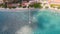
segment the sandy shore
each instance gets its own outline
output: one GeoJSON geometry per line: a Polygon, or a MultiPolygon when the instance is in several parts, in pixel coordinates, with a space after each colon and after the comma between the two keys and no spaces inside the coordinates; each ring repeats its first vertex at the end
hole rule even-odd
{"type": "Polygon", "coordinates": [[[17,8],[13,9],[12,7],[12,9],[6,8],[0,8],[0,11],[7,12],[17,12],[28,11],[32,10],[33,11],[39,9],[37,8],[17,8]]]}
{"type": "Polygon", "coordinates": [[[12,7],[12,9],[6,8],[0,8],[0,11],[7,12],[21,12],[30,11],[41,10],[50,10],[58,12],[60,12],[60,9],[56,9],[52,8],[45,9],[33,8],[17,8],[13,9],[12,7]]]}

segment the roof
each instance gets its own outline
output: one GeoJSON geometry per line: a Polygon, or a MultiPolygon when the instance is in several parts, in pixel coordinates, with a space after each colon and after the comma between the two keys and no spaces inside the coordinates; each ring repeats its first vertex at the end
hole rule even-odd
{"type": "Polygon", "coordinates": [[[60,0],[49,0],[50,3],[56,3],[60,4],[60,0]]]}
{"type": "Polygon", "coordinates": [[[0,3],[3,3],[3,0],[0,0],[0,3]]]}
{"type": "Polygon", "coordinates": [[[52,2],[60,3],[60,0],[55,0],[52,2]]]}

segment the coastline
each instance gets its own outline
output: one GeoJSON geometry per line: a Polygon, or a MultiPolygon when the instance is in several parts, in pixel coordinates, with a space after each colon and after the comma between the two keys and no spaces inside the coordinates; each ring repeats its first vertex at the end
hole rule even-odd
{"type": "Polygon", "coordinates": [[[60,9],[49,8],[45,9],[46,8],[39,9],[41,8],[14,8],[16,9],[12,8],[10,9],[8,8],[0,8],[0,12],[21,12],[30,11],[41,10],[52,10],[54,12],[60,12],[60,9]]]}
{"type": "Polygon", "coordinates": [[[33,10],[33,11],[38,9],[40,8],[14,8],[16,9],[12,8],[13,9],[5,8],[0,8],[0,12],[21,12],[25,11],[23,12],[28,11],[33,10]]]}

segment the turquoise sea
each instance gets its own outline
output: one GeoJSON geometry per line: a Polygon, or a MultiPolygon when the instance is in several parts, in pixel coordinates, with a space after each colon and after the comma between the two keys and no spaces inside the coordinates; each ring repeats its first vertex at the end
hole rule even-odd
{"type": "Polygon", "coordinates": [[[3,10],[5,11],[0,10],[0,34],[60,34],[60,12],[56,10],[46,9],[40,10],[42,9],[31,9],[27,10],[21,10],[17,11],[17,9],[14,13],[11,9],[11,13],[9,10],[3,10]]]}
{"type": "MultiPolygon", "coordinates": [[[[45,9],[44,10],[40,10],[34,11],[31,13],[32,17],[32,26],[33,24],[37,27],[33,28],[33,34],[60,34],[60,12],[55,10],[45,9]]],[[[33,27],[34,27],[34,26],[33,25],[33,27]]]]}

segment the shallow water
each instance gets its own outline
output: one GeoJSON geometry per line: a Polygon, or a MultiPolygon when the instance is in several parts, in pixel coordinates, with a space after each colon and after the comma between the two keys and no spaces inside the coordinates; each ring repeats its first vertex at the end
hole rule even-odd
{"type": "Polygon", "coordinates": [[[29,17],[28,19],[29,16],[28,11],[24,10],[26,11],[20,11],[16,12],[18,11],[15,12],[11,11],[13,12],[5,11],[0,11],[0,34],[17,34],[19,33],[15,33],[19,30],[21,30],[19,29],[29,24],[28,21],[29,23],[29,17]]]}
{"type": "Polygon", "coordinates": [[[42,10],[36,9],[33,9],[29,10],[23,10],[19,11],[21,10],[13,12],[11,9],[11,13],[9,10],[9,12],[5,10],[6,11],[0,11],[0,34],[60,34],[60,13],[58,12],[53,11],[55,10],[48,9],[42,10]],[[30,23],[29,24],[29,22],[30,22],[30,23]]]}
{"type": "Polygon", "coordinates": [[[35,29],[34,27],[33,30],[33,34],[60,34],[60,13],[58,12],[53,11],[55,12],[52,11],[54,10],[51,10],[47,9],[49,10],[45,9],[47,10],[43,10],[35,11],[31,12],[32,19],[32,23],[33,27],[35,26],[35,29]],[[33,24],[34,24],[35,25],[33,25],[33,24]]]}

